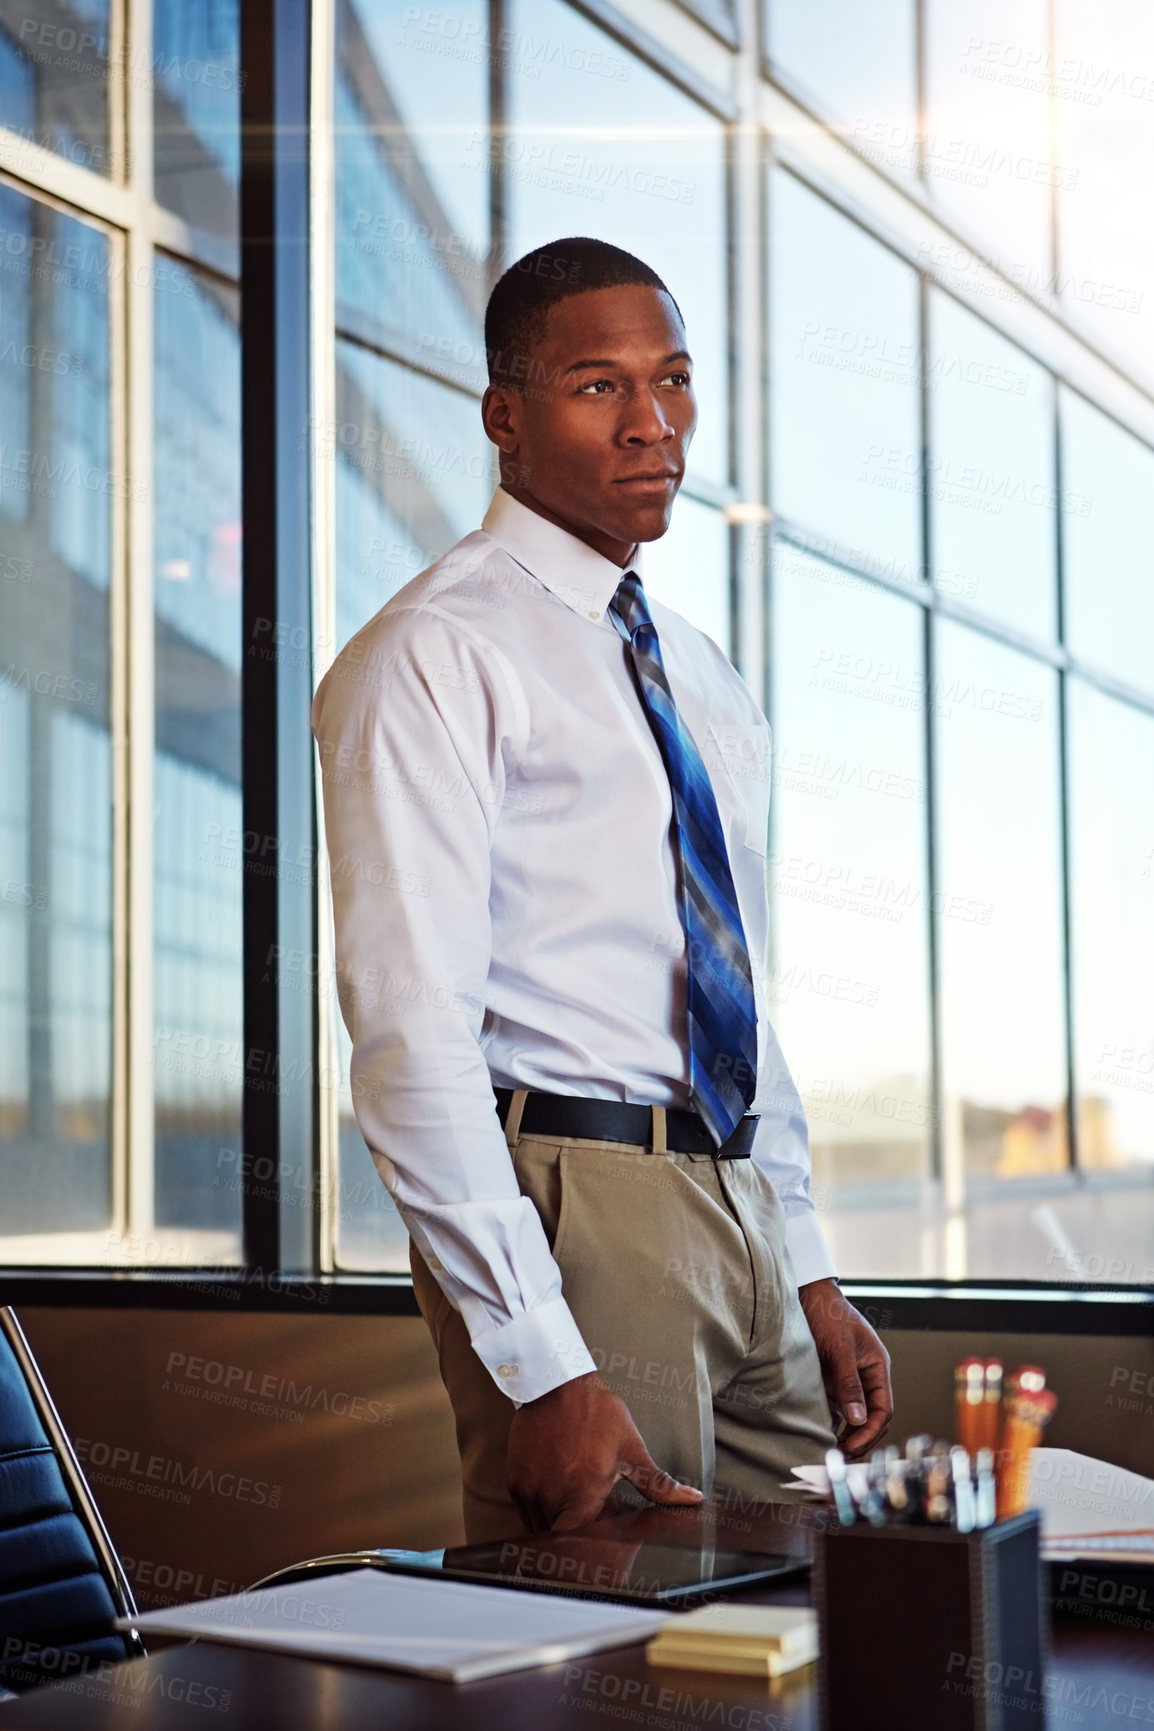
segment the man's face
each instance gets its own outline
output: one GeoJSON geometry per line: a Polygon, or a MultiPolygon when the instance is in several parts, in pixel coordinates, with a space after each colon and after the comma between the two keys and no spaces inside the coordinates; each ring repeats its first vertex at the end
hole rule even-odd
{"type": "Polygon", "coordinates": [[[666,532],[697,416],[684,328],[670,296],[651,287],[629,286],[578,292],[551,308],[542,337],[533,346],[523,392],[490,385],[482,408],[487,434],[501,451],[502,484],[517,498],[618,563],[625,563],[635,543],[655,540],[666,532]]]}

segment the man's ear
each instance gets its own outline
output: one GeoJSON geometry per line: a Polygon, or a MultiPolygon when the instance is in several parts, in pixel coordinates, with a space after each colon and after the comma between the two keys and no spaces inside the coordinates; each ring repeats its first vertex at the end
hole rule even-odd
{"type": "Polygon", "coordinates": [[[485,390],[481,407],[483,425],[487,436],[504,456],[516,456],[521,439],[524,408],[524,399],[521,393],[498,384],[490,383],[485,390]]]}

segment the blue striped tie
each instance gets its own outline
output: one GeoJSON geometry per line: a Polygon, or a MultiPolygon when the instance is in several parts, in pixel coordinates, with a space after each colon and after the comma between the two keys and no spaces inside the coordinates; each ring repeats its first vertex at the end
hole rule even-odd
{"type": "Polygon", "coordinates": [[[681,914],[687,942],[691,1100],[719,1146],[728,1139],[755,1095],[757,1055],[757,1022],[750,961],[715,795],[702,757],[676,706],[663,663],[659,642],[639,577],[628,571],[617,589],[609,614],[628,644],[642,704],[664,760],[671,786],[681,894],[681,914]]]}

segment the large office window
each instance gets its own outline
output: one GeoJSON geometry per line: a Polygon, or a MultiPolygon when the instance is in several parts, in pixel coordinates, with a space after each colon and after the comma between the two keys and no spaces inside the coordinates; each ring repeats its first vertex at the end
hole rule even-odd
{"type": "MultiPolygon", "coordinates": [[[[1154,1138],[1154,1012],[1148,987],[1154,960],[1154,848],[1149,817],[1154,805],[1154,716],[1073,679],[1069,686],[1069,733],[1073,909],[1074,1048],[1080,1110],[1076,1127],[1081,1167],[1103,1180],[1148,1175],[1154,1138]]],[[[1113,1223],[1104,1230],[1121,1234],[1132,1248],[1136,1238],[1149,1244],[1150,1214],[1119,1198],[1112,1206],[1113,1223]]],[[[1069,1234],[1083,1255],[1102,1254],[1108,1241],[1083,1220],[1069,1234]]]]}
{"type": "Polygon", "coordinates": [[[154,175],[156,200],[188,225],[199,248],[211,250],[216,261],[228,260],[235,271],[235,254],[224,249],[235,246],[237,235],[240,78],[237,0],[200,0],[193,6],[182,0],[154,0],[152,58],[154,175]]]}
{"type": "Polygon", "coordinates": [[[1139,376],[1148,391],[1154,384],[1154,297],[1149,289],[1154,265],[1154,241],[1149,224],[1131,220],[1130,213],[1147,192],[1151,154],[1151,70],[1154,65],[1154,10],[1122,0],[1087,6],[1080,0],[1054,0],[1054,46],[1051,68],[1056,158],[1061,170],[1056,185],[1058,224],[1056,289],[1067,317],[1130,374],[1139,376]]]}
{"type": "Polygon", "coordinates": [[[13,580],[0,585],[0,742],[4,862],[21,891],[0,900],[6,1050],[0,1081],[0,1219],[8,1260],[239,1261],[241,1043],[239,342],[235,277],[240,84],[235,0],[209,0],[197,8],[156,0],[151,43],[128,37],[129,11],[92,4],[36,6],[0,25],[0,126],[62,158],[62,181],[42,197],[22,156],[8,157],[25,183],[1,185],[0,562],[13,580]],[[121,227],[86,212],[105,209],[107,178],[122,183],[121,227]],[[152,150],[127,131],[151,108],[152,150]]]}
{"type": "Polygon", "coordinates": [[[965,627],[943,619],[936,634],[933,693],[938,781],[938,887],[934,909],[939,937],[942,1043],[941,1150],[946,1235],[941,1252],[948,1273],[982,1276],[1043,1275],[1046,1234],[1034,1229],[1040,1185],[1016,1182],[1067,1174],[1070,1163],[1067,1096],[1057,678],[1050,668],[965,627]]]}
{"type": "Polygon", "coordinates": [[[43,1232],[83,1234],[112,1220],[113,929],[110,608],[113,502],[121,480],[113,460],[110,408],[110,264],[114,243],[106,233],[5,186],[0,187],[0,560],[0,757],[6,886],[0,902],[6,1035],[0,1098],[0,1170],[4,1192],[0,1229],[12,1255],[43,1232]],[[36,268],[41,259],[55,259],[56,269],[36,268]]]}
{"type": "MultiPolygon", "coordinates": [[[[530,246],[587,233],[624,245],[662,272],[684,315],[702,413],[670,535],[642,555],[647,587],[707,633],[742,669],[774,725],[767,1000],[808,1111],[816,1202],[845,1275],[1148,1283],[1154,1211],[1154,867],[1149,822],[1154,721],[1152,245],[1140,212],[1154,119],[1142,82],[1154,56],[1150,23],[1124,2],[763,0],[746,39],[723,0],[618,8],[557,0],[466,0],[448,11],[389,0],[309,0],[280,68],[320,48],[309,82],[315,125],[285,153],[286,186],[309,149],[311,302],[288,358],[314,397],[288,435],[309,473],[314,624],[266,647],[314,676],[411,579],[480,521],[497,475],[481,423],[484,303],[498,274],[530,246]]],[[[215,1267],[245,1260],[244,1193],[303,1210],[294,1255],[336,1271],[401,1271],[407,1238],[356,1125],[326,925],[333,862],[245,829],[241,715],[279,774],[277,725],[258,709],[244,633],[242,449],[241,405],[259,372],[241,318],[242,140],[240,38],[240,0],[32,0],[0,12],[0,1249],[7,1262],[215,1267]],[[280,1172],[270,1150],[243,1146],[247,1067],[244,989],[258,978],[241,888],[267,857],[269,889],[315,891],[320,949],[293,954],[291,984],[318,997],[318,1046],[293,1097],[320,1125],[318,1170],[280,1172]]]]}
{"type": "Polygon", "coordinates": [[[489,88],[482,42],[486,19],[484,0],[471,0],[455,10],[452,31],[429,28],[431,17],[393,0],[338,0],[336,7],[336,77],[334,111],[336,154],[336,288],[339,325],[361,331],[376,343],[409,348],[413,357],[434,368],[446,363],[483,368],[482,316],[487,293],[490,194],[487,166],[488,113],[489,88]]]}
{"type": "Polygon", "coordinates": [[[235,290],[170,259],[158,279],[155,301],[156,501],[155,526],[156,698],[155,824],[156,1218],[159,1225],[231,1228],[239,1252],[242,1049],[241,993],[241,873],[246,850],[241,819],[239,698],[240,648],[239,350],[235,290]]]}
{"type": "Polygon", "coordinates": [[[920,577],[921,460],[920,456],[918,291],[915,272],[789,173],[774,174],[769,197],[771,374],[770,425],[771,498],[775,511],[821,534],[824,541],[849,553],[857,564],[916,584],[920,577]]]}
{"type": "Polygon", "coordinates": [[[1056,547],[1058,516],[1054,482],[1054,383],[1050,374],[992,328],[944,294],[930,296],[927,360],[930,513],[933,578],[941,591],[1029,636],[1052,641],[1057,629],[1056,547]]]}
{"type": "Polygon", "coordinates": [[[109,102],[112,10],[108,0],[58,0],[54,3],[5,8],[0,27],[0,99],[3,124],[19,136],[89,171],[119,179],[125,172],[124,151],[113,142],[114,111],[109,102]]]}
{"type": "Polygon", "coordinates": [[[870,6],[846,6],[842,0],[763,0],[765,38],[773,71],[816,105],[868,155],[879,155],[891,171],[916,173],[918,165],[917,76],[917,0],[877,0],[870,6]]]}
{"type": "Polygon", "coordinates": [[[1154,526],[1154,452],[1070,390],[1061,392],[1062,470],[1068,507],[1064,519],[1064,598],[1067,644],[1079,659],[1146,693],[1154,694],[1154,595],[1148,574],[1154,526]]]}
{"type": "Polygon", "coordinates": [[[168,230],[186,256],[155,252],[153,278],[154,421],[152,507],[155,718],[152,977],[154,1142],[151,1193],[152,1243],[194,1259],[224,1263],[241,1261],[243,1037],[241,883],[244,866],[255,845],[242,823],[240,776],[241,599],[240,386],[237,273],[240,86],[238,0],[209,0],[203,7],[154,0],[152,54],[154,197],[182,226],[168,230]]]}
{"type": "Polygon", "coordinates": [[[1117,1218],[1126,1213],[1128,1243],[1154,1218],[1153,1163],[1140,1102],[1150,1036],[1132,1000],[1118,994],[1123,931],[1144,942],[1141,852],[1103,762],[1111,727],[1137,750],[1151,716],[1062,671],[1058,627],[1086,677],[1150,691],[1151,611],[1144,584],[1151,450],[1069,389],[1059,395],[1053,375],[986,320],[931,284],[919,295],[911,268],[791,174],[779,171],[770,187],[770,502],[776,515],[770,671],[776,741],[772,866],[777,1016],[809,1113],[815,1180],[843,1272],[1049,1279],[1114,1264],[1117,1278],[1143,1280],[1141,1258],[1113,1254],[1117,1218]],[[917,799],[863,798],[874,790],[920,789],[917,799]],[[892,1118],[866,1131],[861,1103],[892,1118]],[[818,986],[843,993],[840,1005],[821,1003],[818,986]]]}
{"type": "Polygon", "coordinates": [[[1078,180],[1075,168],[1055,160],[1051,127],[1052,67],[1047,0],[923,0],[925,51],[925,121],[922,152],[926,188],[933,201],[960,234],[1007,272],[1037,291],[1046,289],[1052,280],[1052,212],[1055,187],[1078,180]]]}
{"type": "Polygon", "coordinates": [[[921,610],[905,598],[782,545],[773,564],[774,758],[770,871],[776,912],[768,1002],[807,1111],[813,1157],[813,1182],[823,1221],[845,1273],[885,1264],[891,1272],[919,1273],[917,1221],[931,1175],[931,1127],[923,650],[921,610]]]}

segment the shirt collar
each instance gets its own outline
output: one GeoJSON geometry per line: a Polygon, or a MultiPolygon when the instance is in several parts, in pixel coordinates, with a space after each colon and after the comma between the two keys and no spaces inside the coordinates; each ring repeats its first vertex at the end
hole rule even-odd
{"type": "Polygon", "coordinates": [[[548,591],[581,617],[601,621],[627,569],[634,571],[642,578],[640,546],[629,565],[623,569],[602,556],[576,536],[549,521],[498,486],[481,526],[483,531],[500,544],[515,561],[537,578],[548,591]]]}

